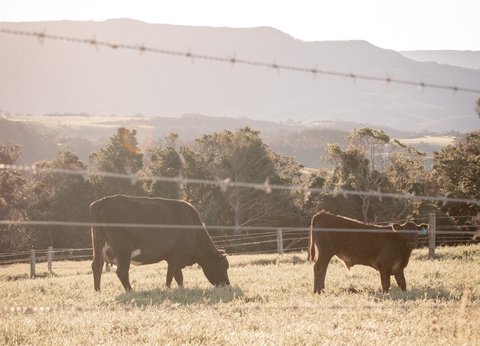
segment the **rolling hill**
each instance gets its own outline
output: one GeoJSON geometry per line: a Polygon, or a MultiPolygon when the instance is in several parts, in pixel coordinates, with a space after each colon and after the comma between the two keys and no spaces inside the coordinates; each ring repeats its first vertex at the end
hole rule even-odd
{"type": "Polygon", "coordinates": [[[418,50],[416,51],[405,51],[399,52],[403,55],[408,58],[422,62],[435,62],[439,64],[444,64],[456,66],[471,69],[480,70],[480,51],[465,51],[443,50],[418,50]]]}
{"type": "MultiPolygon", "coordinates": [[[[439,131],[452,130],[467,131],[478,126],[479,122],[473,110],[476,94],[426,88],[420,91],[416,87],[343,78],[281,70],[276,72],[269,68],[236,64],[231,64],[146,52],[124,50],[53,40],[40,41],[34,37],[0,34],[0,109],[3,114],[87,113],[97,115],[112,115],[179,116],[183,114],[198,113],[231,118],[246,117],[263,121],[315,123],[336,120],[382,126],[411,131],[439,131]]],[[[194,53],[343,72],[459,86],[480,89],[480,71],[452,66],[412,60],[395,51],[383,49],[364,41],[304,42],[272,28],[264,27],[244,29],[180,26],[146,23],[125,19],[100,22],[76,22],[72,21],[17,23],[0,23],[2,28],[34,31],[121,43],[194,53]]]]}

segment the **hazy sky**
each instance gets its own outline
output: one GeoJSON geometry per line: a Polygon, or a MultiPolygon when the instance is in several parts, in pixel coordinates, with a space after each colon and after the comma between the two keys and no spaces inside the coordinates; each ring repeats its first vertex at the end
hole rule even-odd
{"type": "Polygon", "coordinates": [[[153,23],[238,27],[270,26],[285,32],[296,38],[309,41],[363,39],[383,48],[399,50],[428,49],[480,50],[480,0],[310,0],[283,1],[279,0],[239,0],[235,1],[219,0],[138,0],[134,1],[116,0],[0,0],[0,21],[78,20],[103,20],[113,18],[131,18],[153,23]]]}

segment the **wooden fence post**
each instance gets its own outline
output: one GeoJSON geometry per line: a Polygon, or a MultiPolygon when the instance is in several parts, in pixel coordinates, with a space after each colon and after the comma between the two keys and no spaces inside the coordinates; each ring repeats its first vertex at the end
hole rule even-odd
{"type": "Polygon", "coordinates": [[[282,230],[281,228],[277,228],[277,251],[279,254],[283,254],[283,235],[282,230]]]}
{"type": "Polygon", "coordinates": [[[429,222],[428,220],[429,226],[429,252],[428,257],[430,258],[434,258],[435,256],[436,236],[436,214],[434,213],[429,213],[429,222]]]}
{"type": "Polygon", "coordinates": [[[34,279],[36,274],[35,271],[36,253],[34,246],[31,247],[30,265],[30,278],[33,279],[34,279]]]}
{"type": "Polygon", "coordinates": [[[51,273],[52,273],[52,268],[53,250],[53,246],[49,246],[48,249],[47,257],[48,267],[48,272],[51,273]]]}

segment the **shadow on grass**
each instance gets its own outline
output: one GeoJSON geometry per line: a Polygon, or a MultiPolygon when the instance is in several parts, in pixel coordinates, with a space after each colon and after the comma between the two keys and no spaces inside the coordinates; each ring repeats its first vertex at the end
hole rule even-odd
{"type": "Polygon", "coordinates": [[[440,252],[444,248],[438,248],[440,251],[437,250],[437,252],[432,259],[426,254],[419,254],[415,256],[415,259],[421,261],[449,260],[472,261],[477,261],[480,254],[479,250],[475,248],[470,249],[460,248],[456,249],[454,248],[449,252],[440,252]]]}
{"type": "Polygon", "coordinates": [[[199,288],[187,288],[157,289],[146,291],[133,291],[124,293],[118,296],[116,300],[118,303],[130,306],[143,306],[160,305],[168,302],[186,305],[201,303],[208,305],[214,305],[222,303],[227,303],[235,299],[245,297],[243,292],[238,286],[228,286],[218,288],[214,287],[205,289],[199,288]]]}
{"type": "Polygon", "coordinates": [[[275,258],[271,258],[273,259],[261,259],[249,260],[248,262],[240,263],[236,263],[235,266],[240,267],[244,267],[257,265],[261,266],[266,265],[272,265],[277,263],[277,259],[275,258]]]}
{"type": "Polygon", "coordinates": [[[458,292],[448,290],[442,287],[438,288],[411,288],[404,292],[398,287],[394,286],[391,287],[388,293],[384,293],[380,288],[376,289],[370,288],[357,288],[352,285],[348,287],[339,289],[341,293],[356,294],[361,294],[374,297],[375,300],[380,301],[390,300],[391,301],[412,301],[439,300],[460,301],[463,295],[458,292]]]}
{"type": "Polygon", "coordinates": [[[235,263],[234,266],[237,267],[243,267],[256,265],[261,266],[265,265],[286,264],[301,264],[306,263],[308,262],[307,257],[303,258],[299,256],[295,255],[291,257],[284,257],[280,256],[275,258],[269,258],[249,260],[245,262],[235,263]]]}
{"type": "Polygon", "coordinates": [[[379,291],[374,292],[375,297],[380,300],[403,301],[424,301],[429,300],[436,301],[441,300],[456,301],[460,301],[463,296],[460,294],[456,294],[452,291],[446,289],[442,287],[438,288],[415,288],[407,289],[406,293],[397,288],[391,288],[388,294],[384,294],[383,292],[379,291]]]}
{"type": "MultiPolygon", "coordinates": [[[[0,276],[0,281],[14,281],[25,280],[30,279],[30,275],[26,273],[25,274],[9,275],[0,276]]],[[[55,277],[59,276],[55,273],[43,272],[45,273],[39,273],[35,275],[35,278],[46,278],[55,277]]]]}

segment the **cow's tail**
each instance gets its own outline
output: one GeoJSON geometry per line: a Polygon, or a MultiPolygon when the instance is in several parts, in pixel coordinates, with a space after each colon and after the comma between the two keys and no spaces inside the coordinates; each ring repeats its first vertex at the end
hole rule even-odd
{"type": "Polygon", "coordinates": [[[92,270],[94,279],[94,288],[96,291],[100,291],[100,287],[102,271],[104,262],[103,249],[106,243],[105,236],[104,232],[102,228],[92,224],[98,223],[99,218],[98,216],[99,210],[101,206],[101,200],[95,202],[90,205],[90,218],[92,223],[91,230],[92,241],[93,255],[92,270]]]}
{"type": "Polygon", "coordinates": [[[315,216],[314,216],[311,221],[310,229],[309,246],[308,260],[313,263],[316,259],[316,252],[315,241],[314,232],[315,216]]]}

